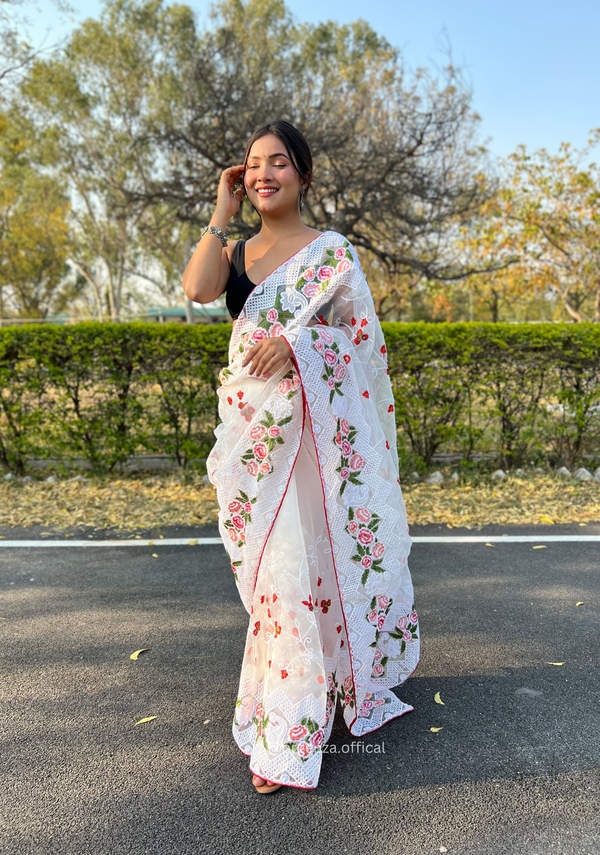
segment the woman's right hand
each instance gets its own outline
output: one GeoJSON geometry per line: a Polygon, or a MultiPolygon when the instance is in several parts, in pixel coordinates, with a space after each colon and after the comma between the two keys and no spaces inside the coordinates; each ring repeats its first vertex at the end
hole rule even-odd
{"type": "Polygon", "coordinates": [[[244,165],[238,165],[226,169],[222,172],[218,188],[217,199],[216,212],[229,220],[237,213],[244,195],[244,191],[239,188],[233,192],[235,184],[243,173],[244,169],[244,165]]]}

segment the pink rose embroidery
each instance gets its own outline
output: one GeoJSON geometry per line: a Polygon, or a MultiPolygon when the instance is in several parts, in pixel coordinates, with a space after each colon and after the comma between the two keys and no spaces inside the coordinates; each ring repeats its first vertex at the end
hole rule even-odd
{"type": "Polygon", "coordinates": [[[355,534],[359,528],[358,523],[354,520],[350,522],[349,521],[348,527],[349,531],[351,534],[355,534]]]}
{"type": "Polygon", "coordinates": [[[238,537],[236,532],[234,528],[229,528],[229,535],[231,540],[233,541],[237,541],[238,537]]]}
{"type": "Polygon", "coordinates": [[[354,471],[361,469],[364,463],[363,459],[360,454],[356,453],[350,458],[349,464],[350,468],[354,471]]]}
{"type": "Polygon", "coordinates": [[[335,381],[333,377],[330,377],[328,380],[328,386],[331,390],[332,389],[335,387],[335,381]]]}
{"type": "Polygon", "coordinates": [[[327,265],[322,267],[318,271],[318,277],[320,281],[324,281],[330,279],[334,275],[334,271],[333,267],[327,265]]]}
{"type": "Polygon", "coordinates": [[[265,443],[261,442],[256,442],[253,447],[253,452],[255,456],[258,460],[264,460],[268,453],[268,449],[265,443]]]}
{"type": "Polygon", "coordinates": [[[337,355],[333,350],[327,349],[324,352],[324,358],[326,363],[331,366],[335,365],[337,362],[337,355]]]}
{"type": "Polygon", "coordinates": [[[375,623],[377,622],[378,614],[376,610],[375,609],[371,611],[370,610],[368,617],[368,618],[371,623],[375,623]]]}
{"type": "Polygon", "coordinates": [[[373,556],[377,559],[381,558],[385,551],[385,547],[383,543],[377,542],[372,548],[372,552],[373,556]]]}
{"type": "Polygon", "coordinates": [[[341,449],[342,449],[342,453],[345,457],[349,457],[352,452],[352,447],[348,440],[344,439],[342,442],[341,449]]]}
{"type": "Polygon", "coordinates": [[[252,509],[252,505],[250,502],[246,502],[244,506],[244,509],[246,513],[250,514],[252,509]]]}
{"type": "Polygon", "coordinates": [[[268,460],[264,460],[260,465],[260,472],[263,474],[269,474],[271,470],[271,465],[268,460]]]}
{"type": "Polygon", "coordinates": [[[341,261],[337,265],[336,269],[337,273],[341,273],[340,274],[345,272],[350,268],[351,264],[349,260],[345,259],[341,261]]]}
{"type": "Polygon", "coordinates": [[[345,256],[345,249],[343,248],[338,248],[335,252],[335,256],[336,260],[340,260],[344,258],[345,256]]]}
{"type": "Polygon", "coordinates": [[[298,741],[304,738],[308,733],[308,729],[303,725],[296,725],[290,729],[288,734],[290,739],[293,741],[298,741]]]}
{"type": "Polygon", "coordinates": [[[369,700],[365,700],[362,705],[362,709],[367,710],[369,710],[373,708],[373,702],[369,700]]]}
{"type": "Polygon", "coordinates": [[[386,595],[380,595],[377,600],[378,607],[381,609],[385,609],[390,601],[386,595]]]}
{"type": "MultiPolygon", "coordinates": [[[[373,672],[375,676],[380,676],[382,675],[384,671],[383,666],[379,663],[375,663],[373,667],[373,672]]],[[[376,701],[376,705],[378,705],[376,701]]]]}
{"type": "Polygon", "coordinates": [[[270,330],[270,337],[280,337],[284,330],[283,326],[279,321],[273,324],[270,330]]]}
{"type": "Polygon", "coordinates": [[[261,425],[255,425],[250,431],[250,437],[254,440],[260,440],[264,436],[265,432],[265,428],[261,425]]]}
{"type": "Polygon", "coordinates": [[[371,514],[365,507],[357,508],[355,514],[359,521],[365,524],[369,523],[371,519],[371,514]]]}
{"type": "Polygon", "coordinates": [[[320,329],[318,332],[320,338],[327,344],[331,344],[333,341],[333,336],[328,330],[320,329]]]}
{"type": "Polygon", "coordinates": [[[310,738],[310,743],[314,746],[321,746],[323,739],[323,730],[319,728],[310,738]]]}
{"type": "Polygon", "coordinates": [[[234,501],[230,503],[229,502],[228,509],[230,513],[237,513],[241,508],[241,503],[237,501],[234,501]]]}
{"type": "Polygon", "coordinates": [[[345,419],[342,419],[340,423],[341,430],[346,436],[349,432],[349,425],[348,421],[344,418],[345,419]]]}
{"type": "Polygon", "coordinates": [[[319,340],[318,339],[315,343],[315,348],[320,352],[322,352],[324,347],[323,342],[322,342],[319,340]]]}
{"type": "Polygon", "coordinates": [[[253,476],[258,476],[258,463],[254,460],[249,460],[246,467],[248,473],[253,476]]]}
{"type": "Polygon", "coordinates": [[[410,632],[409,631],[405,631],[403,634],[403,639],[407,641],[411,641],[412,640],[412,636],[410,632]]]}
{"type": "Polygon", "coordinates": [[[340,365],[337,365],[334,371],[334,375],[336,380],[341,381],[345,375],[346,371],[345,367],[343,365],[339,364],[340,365]]]}
{"type": "Polygon", "coordinates": [[[304,272],[303,276],[306,281],[310,281],[314,279],[315,273],[315,268],[311,267],[304,272]]]}
{"type": "Polygon", "coordinates": [[[399,629],[404,630],[406,629],[408,622],[408,621],[407,617],[401,617],[398,621],[397,625],[399,629]]]}
{"type": "Polygon", "coordinates": [[[251,340],[256,343],[268,336],[266,332],[263,328],[257,328],[252,332],[251,336],[251,340]]]}
{"type": "Polygon", "coordinates": [[[302,757],[307,757],[310,753],[310,747],[307,742],[302,742],[298,744],[297,753],[302,757]]]}
{"type": "Polygon", "coordinates": [[[244,528],[244,521],[242,517],[238,515],[236,515],[232,517],[232,522],[235,527],[240,530],[244,528]]]}
{"type": "Polygon", "coordinates": [[[385,621],[385,616],[381,615],[378,620],[378,630],[382,631],[385,621]]]}
{"type": "Polygon", "coordinates": [[[358,537],[358,541],[363,545],[367,545],[373,542],[374,538],[373,533],[368,529],[364,528],[359,531],[358,537]]]}
{"type": "Polygon", "coordinates": [[[361,560],[361,565],[365,568],[370,568],[372,564],[372,560],[370,556],[364,556],[361,560]]]}
{"type": "Polygon", "coordinates": [[[416,611],[413,611],[410,615],[410,621],[414,624],[418,622],[418,615],[416,611]]]}
{"type": "Polygon", "coordinates": [[[273,425],[269,428],[268,433],[269,437],[273,438],[279,436],[280,432],[280,428],[276,425],[273,425]]]}
{"type": "Polygon", "coordinates": [[[309,282],[302,288],[303,294],[310,299],[316,295],[320,291],[318,284],[314,282],[309,282]]]}
{"type": "Polygon", "coordinates": [[[342,437],[341,432],[338,431],[336,434],[335,439],[336,440],[334,440],[337,445],[341,445],[342,441],[342,437]]]}
{"type": "Polygon", "coordinates": [[[266,318],[269,323],[274,323],[278,318],[278,312],[276,309],[272,308],[267,312],[267,314],[266,318]]]}
{"type": "Polygon", "coordinates": [[[345,480],[349,477],[350,472],[348,468],[346,467],[342,467],[340,474],[341,478],[345,480]]]}
{"type": "Polygon", "coordinates": [[[278,391],[282,394],[286,394],[291,391],[292,387],[291,379],[287,378],[279,382],[278,387],[278,391]]]}
{"type": "Polygon", "coordinates": [[[381,660],[383,655],[381,651],[382,650],[376,649],[374,655],[374,660],[377,662],[381,660]]]}

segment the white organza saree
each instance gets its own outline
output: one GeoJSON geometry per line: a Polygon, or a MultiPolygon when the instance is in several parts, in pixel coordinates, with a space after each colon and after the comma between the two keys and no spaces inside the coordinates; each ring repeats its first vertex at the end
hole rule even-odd
{"type": "Polygon", "coordinates": [[[317,787],[324,746],[331,732],[338,697],[350,734],[358,737],[413,709],[389,691],[412,675],[419,662],[420,632],[407,560],[411,545],[398,471],[394,407],[383,334],[355,248],[339,233],[328,231],[315,238],[253,289],[232,332],[228,366],[220,372],[218,437],[206,465],[219,502],[219,525],[243,603],[250,616],[232,732],[240,749],[249,757],[252,772],[271,781],[308,789],[317,787]],[[248,350],[263,337],[284,335],[294,356],[273,376],[249,376],[250,365],[240,367],[248,350]]]}

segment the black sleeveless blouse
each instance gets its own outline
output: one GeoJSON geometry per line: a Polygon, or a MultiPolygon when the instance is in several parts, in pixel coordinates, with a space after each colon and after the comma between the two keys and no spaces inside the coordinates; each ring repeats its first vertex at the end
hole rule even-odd
{"type": "Polygon", "coordinates": [[[231,263],[230,276],[226,286],[226,305],[232,319],[236,319],[242,310],[250,293],[256,286],[250,281],[246,273],[245,264],[245,241],[239,239],[232,252],[231,263]]]}

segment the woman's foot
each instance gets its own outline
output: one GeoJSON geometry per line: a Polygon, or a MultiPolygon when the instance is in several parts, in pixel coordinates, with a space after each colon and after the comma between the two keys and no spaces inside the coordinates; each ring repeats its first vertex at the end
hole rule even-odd
{"type": "Polygon", "coordinates": [[[281,787],[282,785],[268,780],[257,775],[253,775],[252,782],[258,792],[262,793],[266,793],[273,792],[281,787]]]}

